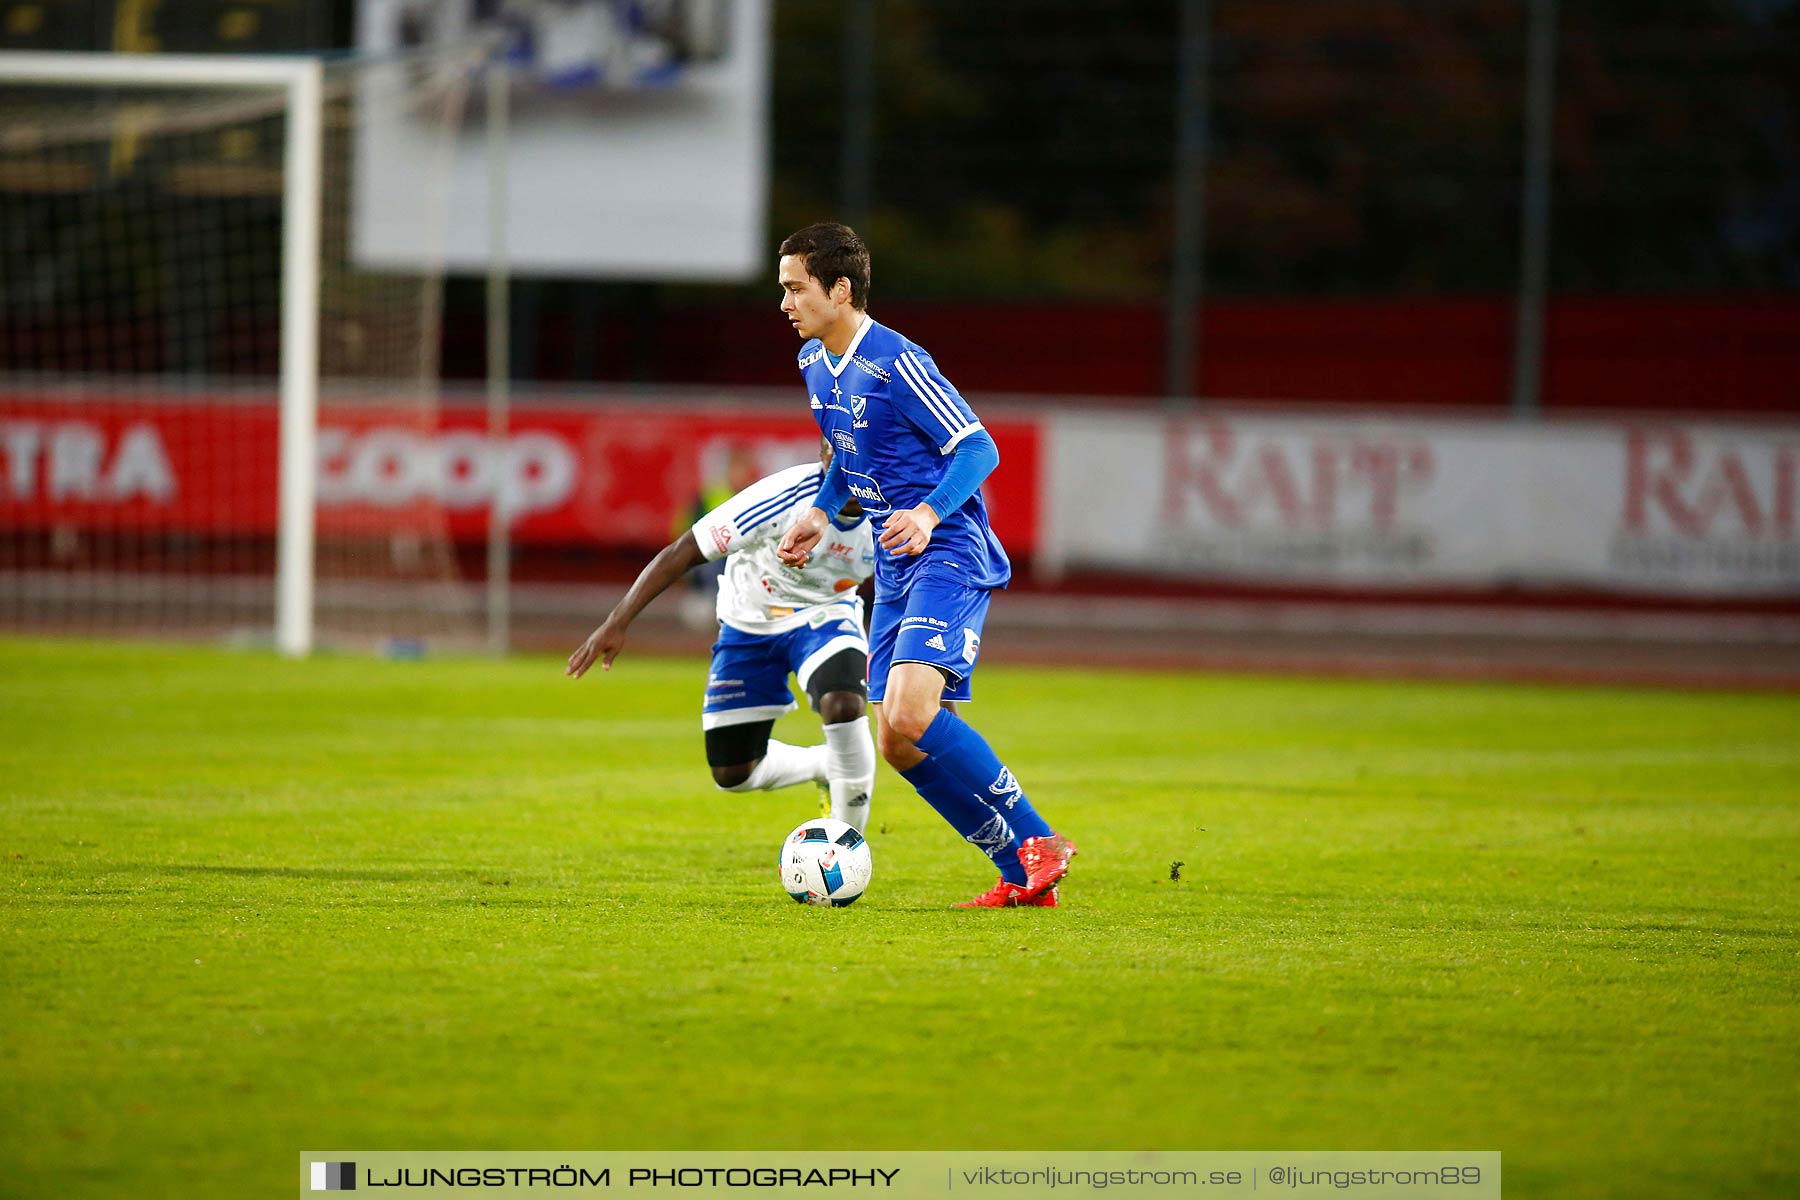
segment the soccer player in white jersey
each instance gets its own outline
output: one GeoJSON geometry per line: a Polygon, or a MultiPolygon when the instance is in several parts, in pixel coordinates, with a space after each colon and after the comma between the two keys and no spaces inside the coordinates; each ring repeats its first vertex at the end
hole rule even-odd
{"type": "Polygon", "coordinates": [[[875,751],[865,714],[868,650],[858,586],[873,573],[875,556],[870,522],[855,502],[835,504],[819,549],[803,566],[787,565],[774,552],[780,537],[814,504],[831,454],[828,442],[821,447],[821,464],[803,464],[766,476],[712,510],[654,557],[600,626],[570,655],[565,674],[579,679],[596,660],[607,671],[624,646],[628,627],[645,606],[695,565],[727,557],[716,606],[720,629],[709,671],[702,717],[706,754],[716,786],[729,791],[768,790],[813,781],[829,788],[831,815],[864,831],[874,785],[875,751]],[[791,672],[822,719],[824,744],[798,748],[770,737],[775,719],[796,707],[787,682],[791,672]]]}
{"type": "Polygon", "coordinates": [[[870,276],[869,252],[854,231],[838,223],[803,228],[781,244],[778,271],[783,311],[804,343],[798,358],[814,415],[834,454],[815,499],[782,540],[777,551],[786,563],[804,564],[821,544],[837,507],[853,496],[872,520],[882,522],[871,630],[870,699],[877,707],[877,739],[882,755],[959,834],[986,853],[1001,872],[994,887],[958,907],[1057,906],[1059,884],[1076,847],[1051,829],[986,742],[946,701],[968,701],[991,592],[1010,582],[1010,564],[988,521],[979,485],[998,462],[998,450],[973,411],[921,347],[872,319],[866,311],[870,276]]]}

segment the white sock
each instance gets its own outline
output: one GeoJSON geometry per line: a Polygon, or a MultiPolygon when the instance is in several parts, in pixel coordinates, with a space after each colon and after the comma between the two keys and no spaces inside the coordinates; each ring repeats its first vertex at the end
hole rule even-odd
{"type": "Polygon", "coordinates": [[[875,770],[875,750],[868,722],[860,719],[824,727],[832,816],[849,824],[859,831],[866,831],[873,790],[875,770]]]}
{"type": "Polygon", "coordinates": [[[771,738],[761,760],[744,783],[728,790],[735,791],[772,790],[808,782],[826,782],[826,746],[796,747],[771,738]]]}

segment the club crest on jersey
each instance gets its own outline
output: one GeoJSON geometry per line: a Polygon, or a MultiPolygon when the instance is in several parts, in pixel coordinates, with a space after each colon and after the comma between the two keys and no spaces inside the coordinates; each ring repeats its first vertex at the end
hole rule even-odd
{"type": "Polygon", "coordinates": [[[860,423],[864,421],[867,403],[867,396],[852,394],[850,398],[851,411],[854,419],[860,423]]]}

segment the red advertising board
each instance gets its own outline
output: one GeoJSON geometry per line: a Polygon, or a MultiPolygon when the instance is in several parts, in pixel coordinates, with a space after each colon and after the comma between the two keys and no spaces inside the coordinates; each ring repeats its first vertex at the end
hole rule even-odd
{"type": "MultiPolygon", "coordinates": [[[[464,408],[418,413],[381,405],[327,406],[319,422],[318,519],[321,533],[446,529],[459,540],[484,538],[495,495],[502,496],[518,542],[655,548],[668,541],[676,523],[736,457],[747,457],[764,473],[816,455],[818,435],[806,409],[745,408],[676,403],[581,406],[527,401],[515,407],[504,451],[495,452],[481,410],[464,408]]],[[[273,534],[277,514],[278,412],[272,398],[133,396],[71,400],[64,396],[13,393],[0,397],[0,528],[186,531],[204,535],[273,534]]],[[[985,487],[994,527],[1015,555],[1028,556],[1036,542],[1040,432],[1031,420],[990,423],[1003,460],[985,487]]]]}

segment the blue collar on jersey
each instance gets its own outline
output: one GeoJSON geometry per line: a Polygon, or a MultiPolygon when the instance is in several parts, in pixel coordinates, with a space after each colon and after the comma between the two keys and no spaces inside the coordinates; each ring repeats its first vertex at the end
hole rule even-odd
{"type": "Polygon", "coordinates": [[[841,375],[845,363],[852,357],[865,336],[873,327],[875,322],[867,313],[863,313],[861,321],[843,355],[834,355],[820,343],[820,349],[824,356],[829,370],[834,377],[841,375]]]}

